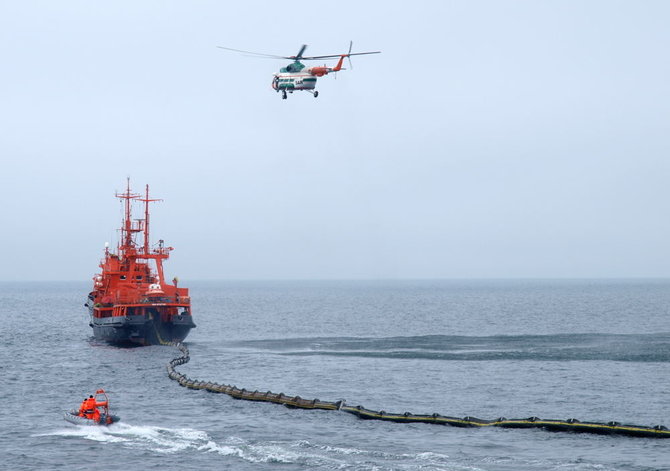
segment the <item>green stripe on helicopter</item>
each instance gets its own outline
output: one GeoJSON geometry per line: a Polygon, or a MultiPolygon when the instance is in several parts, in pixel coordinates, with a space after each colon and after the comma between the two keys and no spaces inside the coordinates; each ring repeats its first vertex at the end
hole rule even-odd
{"type": "MultiPolygon", "coordinates": [[[[279,79],[279,84],[288,83],[294,83],[296,79],[290,78],[285,78],[283,79],[279,79]]],[[[318,78],[312,77],[307,77],[302,79],[303,82],[316,82],[318,78]]]]}

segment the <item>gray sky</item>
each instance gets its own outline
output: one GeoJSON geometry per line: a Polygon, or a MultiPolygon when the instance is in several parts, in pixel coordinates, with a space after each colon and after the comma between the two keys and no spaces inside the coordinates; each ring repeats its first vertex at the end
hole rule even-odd
{"type": "Polygon", "coordinates": [[[318,2],[301,9],[276,7],[277,2],[167,1],[0,1],[0,181],[3,189],[0,280],[88,280],[96,271],[106,241],[115,242],[121,209],[113,193],[123,188],[128,175],[138,191],[146,182],[163,202],[153,206],[153,235],[175,248],[165,274],[183,279],[578,277],[670,277],[670,60],[670,1],[510,1],[318,2]],[[383,50],[381,55],[354,58],[354,69],[318,80],[319,98],[297,92],[284,101],[270,87],[271,76],[286,62],[247,57],[217,49],[217,45],[282,55],[293,55],[305,42],[311,55],[345,52],[351,39],[355,50],[383,50]]]}

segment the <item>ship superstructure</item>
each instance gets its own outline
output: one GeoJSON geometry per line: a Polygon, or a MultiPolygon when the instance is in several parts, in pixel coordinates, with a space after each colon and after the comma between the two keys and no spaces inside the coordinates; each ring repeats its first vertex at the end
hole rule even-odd
{"type": "Polygon", "coordinates": [[[103,259],[100,264],[101,272],[93,277],[94,285],[86,303],[90,314],[90,325],[96,338],[113,343],[128,343],[144,345],[152,345],[184,340],[190,330],[195,327],[192,317],[189,293],[187,288],[178,287],[178,278],[174,278],[171,285],[166,282],[162,262],[168,259],[173,247],[166,247],[163,240],[152,246],[150,242],[149,203],[161,200],[150,198],[148,184],[144,195],[131,193],[129,180],[126,191],[115,195],[124,203],[124,215],[117,249],[111,251],[107,243],[103,259]],[[132,219],[133,202],[144,204],[144,219],[132,219]]]}

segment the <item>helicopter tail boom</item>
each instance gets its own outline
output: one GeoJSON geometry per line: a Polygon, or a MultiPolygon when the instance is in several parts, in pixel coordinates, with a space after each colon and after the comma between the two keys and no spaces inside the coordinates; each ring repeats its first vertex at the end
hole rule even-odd
{"type": "Polygon", "coordinates": [[[331,69],[332,72],[336,72],[341,70],[342,68],[344,58],[349,56],[348,54],[345,54],[341,55],[339,60],[335,68],[331,69]]]}
{"type": "Polygon", "coordinates": [[[348,57],[348,54],[342,54],[338,62],[335,67],[320,66],[314,67],[309,68],[308,71],[311,75],[319,77],[326,75],[332,72],[337,72],[342,70],[343,61],[345,57],[348,57]]]}

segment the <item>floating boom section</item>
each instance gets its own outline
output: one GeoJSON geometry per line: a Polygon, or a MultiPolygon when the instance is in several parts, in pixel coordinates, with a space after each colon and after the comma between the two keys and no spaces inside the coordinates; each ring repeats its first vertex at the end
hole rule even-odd
{"type": "Polygon", "coordinates": [[[177,371],[175,367],[189,362],[191,356],[188,349],[183,343],[169,343],[180,350],[181,355],[170,361],[167,366],[168,377],[186,388],[226,394],[236,399],[281,404],[291,408],[330,410],[346,412],[367,420],[377,420],[404,423],[421,423],[462,427],[538,428],[550,431],[554,431],[653,438],[670,438],[670,430],[661,424],[652,427],[624,424],[614,421],[605,423],[589,422],[582,422],[574,418],[565,420],[542,419],[535,417],[516,419],[509,419],[502,417],[492,420],[487,420],[469,416],[463,418],[447,416],[435,413],[428,415],[416,415],[409,412],[399,413],[392,413],[367,409],[362,406],[349,406],[344,400],[334,401],[323,401],[319,399],[309,399],[272,392],[251,391],[231,385],[221,384],[192,379],[177,371]]]}

